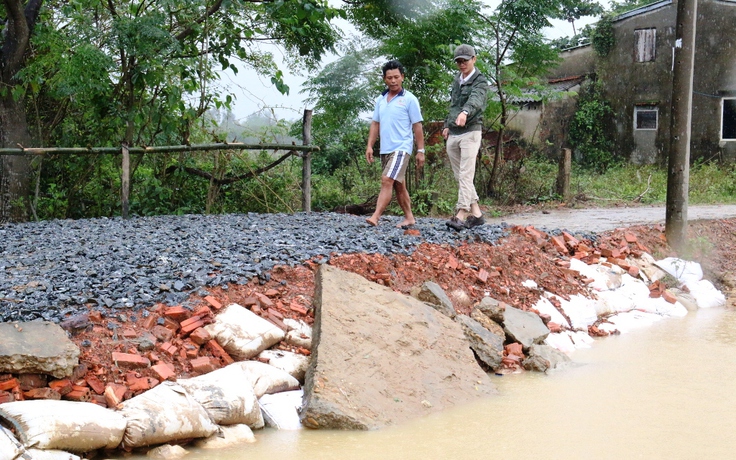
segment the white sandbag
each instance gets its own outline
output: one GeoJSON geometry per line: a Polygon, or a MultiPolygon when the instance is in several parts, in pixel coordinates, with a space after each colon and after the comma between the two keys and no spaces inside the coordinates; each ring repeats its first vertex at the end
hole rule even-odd
{"type": "Polygon", "coordinates": [[[587,286],[591,289],[598,291],[617,289],[621,284],[621,276],[624,272],[619,266],[607,266],[599,264],[589,265],[575,258],[570,258],[570,269],[577,271],[584,277],[594,280],[587,286]]]}
{"type": "Polygon", "coordinates": [[[284,331],[269,321],[253,313],[249,310],[237,304],[231,304],[223,309],[216,317],[214,322],[204,327],[233,358],[240,360],[244,360],[252,358],[262,351],[269,348],[284,339],[285,335],[284,331]]]}
{"type": "Polygon", "coordinates": [[[305,374],[310,362],[310,358],[304,355],[282,350],[265,350],[258,355],[262,359],[268,360],[268,364],[286,372],[295,378],[301,383],[304,383],[305,374]]]}
{"type": "Polygon", "coordinates": [[[685,285],[695,299],[698,307],[701,308],[706,308],[719,307],[726,304],[726,298],[709,280],[702,280],[695,281],[689,281],[685,283],[685,285]]]}
{"type": "Polygon", "coordinates": [[[23,451],[23,446],[11,431],[0,425],[0,460],[15,460],[18,455],[23,451]]]}
{"type": "Polygon", "coordinates": [[[628,257],[626,260],[629,265],[639,268],[639,276],[643,278],[645,282],[651,283],[664,278],[668,273],[655,265],[656,261],[649,253],[644,252],[641,256],[636,258],[632,257],[628,257]]]}
{"type": "Polygon", "coordinates": [[[646,296],[648,297],[642,297],[637,300],[637,308],[638,310],[665,316],[670,316],[681,317],[687,315],[687,310],[680,302],[671,303],[667,302],[663,297],[654,298],[646,296]]]}
{"type": "Polygon", "coordinates": [[[576,348],[570,337],[567,333],[561,332],[559,333],[551,333],[544,339],[544,344],[548,345],[564,353],[569,353],[573,352],[576,348]]]}
{"type": "Polygon", "coordinates": [[[700,281],[703,277],[703,272],[699,263],[692,261],[688,261],[673,257],[669,257],[655,262],[656,265],[678,280],[682,284],[700,281]]]}
{"type": "Polygon", "coordinates": [[[608,323],[603,323],[598,326],[599,329],[608,332],[618,331],[622,333],[625,333],[638,328],[646,327],[662,319],[662,316],[646,312],[635,310],[624,312],[612,316],[606,319],[615,326],[613,327],[609,326],[608,323]]]}
{"type": "Polygon", "coordinates": [[[580,295],[572,295],[569,300],[567,300],[560,298],[561,307],[569,319],[570,319],[571,327],[575,329],[587,329],[588,326],[596,322],[598,318],[596,312],[594,300],[580,295]]]}
{"type": "Polygon", "coordinates": [[[576,349],[583,348],[590,348],[594,340],[587,332],[579,331],[566,331],[570,337],[576,349]]]}
{"type": "Polygon", "coordinates": [[[212,422],[203,406],[196,401],[181,385],[173,382],[163,382],[152,389],[121,403],[120,413],[127,419],[127,427],[123,438],[122,447],[129,448],[159,444],[184,439],[206,437],[214,433],[217,429],[217,425],[212,422]]]}
{"type": "Polygon", "coordinates": [[[256,443],[256,438],[249,426],[242,424],[221,427],[220,431],[207,438],[195,442],[196,447],[204,449],[220,449],[246,443],[256,443]]]}
{"type": "Polygon", "coordinates": [[[19,439],[25,447],[51,450],[55,449],[74,452],[88,452],[99,449],[115,449],[121,442],[126,425],[126,419],[116,412],[91,403],[60,400],[30,400],[11,402],[0,405],[0,417],[12,425],[19,439]]]}
{"type": "Polygon", "coordinates": [[[258,400],[264,415],[267,426],[282,430],[297,430],[302,428],[298,413],[299,408],[302,406],[303,394],[303,390],[296,390],[275,394],[265,395],[258,400]]]}
{"type": "Polygon", "coordinates": [[[176,381],[206,410],[213,422],[219,425],[245,424],[252,428],[259,429],[264,426],[264,422],[253,387],[250,383],[244,385],[244,381],[247,377],[241,366],[236,363],[203,375],[188,379],[180,379],[176,381]]]}
{"type": "MultiPolygon", "coordinates": [[[[545,297],[541,297],[533,307],[535,309],[541,314],[546,314],[550,316],[550,321],[563,326],[570,327],[569,323],[567,320],[551,302],[545,297]]],[[[553,296],[555,295],[550,293],[546,292],[543,294],[546,296],[553,296]]]]}
{"type": "MultiPolygon", "coordinates": [[[[78,456],[71,453],[60,450],[48,450],[34,449],[30,449],[26,451],[25,455],[27,455],[29,459],[36,460],[81,460],[81,457],[78,456]]],[[[17,459],[20,460],[24,460],[23,455],[17,459]]]]}
{"type": "Polygon", "coordinates": [[[695,298],[691,293],[683,291],[674,287],[669,290],[685,308],[689,311],[696,311],[699,307],[695,298]]]}
{"type": "Polygon", "coordinates": [[[311,350],[312,332],[312,327],[303,321],[289,318],[285,318],[283,321],[289,329],[284,340],[289,344],[310,350],[311,350]]]}
{"type": "Polygon", "coordinates": [[[300,385],[298,380],[286,372],[271,365],[255,361],[244,361],[235,363],[228,366],[242,371],[243,378],[250,382],[256,395],[259,399],[264,395],[299,389],[300,385]]]}
{"type": "Polygon", "coordinates": [[[182,458],[190,453],[186,449],[179,445],[168,445],[162,445],[148,451],[146,455],[147,457],[156,459],[169,460],[175,459],[182,458]]]}

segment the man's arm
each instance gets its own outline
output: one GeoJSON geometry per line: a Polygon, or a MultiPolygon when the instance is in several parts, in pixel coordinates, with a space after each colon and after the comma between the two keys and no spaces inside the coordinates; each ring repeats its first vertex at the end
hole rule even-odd
{"type": "Polygon", "coordinates": [[[414,137],[417,147],[417,152],[416,157],[417,167],[422,168],[425,162],[425,152],[424,154],[425,144],[422,123],[418,122],[412,125],[414,137]]]}
{"type": "Polygon", "coordinates": [[[366,150],[366,158],[368,163],[372,164],[374,160],[373,155],[373,146],[375,143],[378,136],[379,129],[380,123],[372,120],[369,130],[367,145],[366,150]]]}

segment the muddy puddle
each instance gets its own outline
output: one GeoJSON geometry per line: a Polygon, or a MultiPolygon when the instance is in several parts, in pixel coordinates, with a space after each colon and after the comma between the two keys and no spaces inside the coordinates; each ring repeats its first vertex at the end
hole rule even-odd
{"type": "MultiPolygon", "coordinates": [[[[268,429],[256,432],[257,442],[228,450],[206,451],[192,449],[186,460],[287,459],[467,459],[490,458],[515,459],[545,458],[552,459],[613,459],[636,458],[657,459],[730,458],[736,450],[736,392],[732,391],[736,368],[730,364],[736,351],[736,311],[733,307],[695,311],[682,318],[666,318],[652,325],[617,336],[597,339],[591,348],[573,351],[574,367],[551,375],[528,373],[493,378],[500,390],[500,396],[415,421],[406,425],[373,432],[276,431],[268,429]]],[[[126,457],[141,460],[146,457],[126,457]]]]}

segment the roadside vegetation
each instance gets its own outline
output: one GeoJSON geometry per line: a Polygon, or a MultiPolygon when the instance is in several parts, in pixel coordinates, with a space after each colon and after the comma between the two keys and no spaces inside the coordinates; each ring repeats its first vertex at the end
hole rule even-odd
{"type": "MultiPolygon", "coordinates": [[[[477,0],[441,0],[400,2],[300,0],[217,2],[211,9],[204,0],[138,4],[127,0],[51,2],[11,0],[0,5],[0,67],[6,69],[0,79],[0,148],[35,147],[96,147],[190,145],[226,142],[301,143],[301,123],[259,119],[234,120],[230,111],[240,94],[218,80],[222,71],[250,67],[284,93],[290,91],[271,51],[260,43],[275,45],[289,58],[290,66],[310,76],[303,90],[314,113],[311,143],[321,148],[312,161],[312,210],[325,212],[356,204],[369,208],[378,191],[380,168],[364,160],[368,116],[381,89],[380,66],[388,59],[399,59],[407,69],[406,87],[420,99],[429,143],[424,171],[408,170],[408,184],[417,216],[445,216],[453,212],[456,187],[435,132],[448,107],[448,88],[456,71],[451,52],[460,43],[471,43],[478,52],[478,67],[493,84],[485,119],[486,140],[477,166],[476,187],[488,212],[496,213],[510,206],[561,203],[555,185],[558,164],[549,154],[515,139],[508,126],[516,107],[509,101],[532,94],[542,102],[563,96],[550,91],[545,76],[559,61],[559,46],[543,37],[551,19],[567,19],[576,41],[606,37],[588,27],[578,31],[574,22],[585,16],[615,13],[644,4],[646,0],[619,0],[608,12],[595,0],[503,0],[493,7],[477,0]],[[357,34],[346,37],[331,22],[338,19],[350,22],[357,34]],[[322,67],[321,58],[332,51],[342,57],[322,67]],[[21,20],[23,10],[31,28],[12,27],[12,22],[21,20]]],[[[296,155],[271,168],[282,151],[229,151],[131,155],[130,214],[137,215],[262,212],[295,212],[300,211],[302,162],[296,155]]],[[[119,155],[49,155],[0,156],[0,222],[121,215],[121,161],[119,155]]],[[[666,169],[622,165],[602,124],[611,110],[593,85],[579,96],[579,106],[567,137],[575,157],[570,205],[585,202],[587,206],[617,203],[664,203],[666,169]]],[[[690,184],[691,203],[730,202],[734,194],[734,174],[732,166],[694,164],[690,184]]]]}

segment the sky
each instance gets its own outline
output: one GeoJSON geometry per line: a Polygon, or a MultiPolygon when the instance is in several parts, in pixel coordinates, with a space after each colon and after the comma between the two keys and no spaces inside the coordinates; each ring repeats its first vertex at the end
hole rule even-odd
{"type": "MultiPolygon", "coordinates": [[[[236,98],[233,108],[233,114],[238,121],[256,113],[275,119],[295,120],[301,118],[304,110],[307,106],[304,101],[305,95],[299,93],[306,78],[291,72],[284,63],[284,57],[280,50],[275,45],[272,49],[275,60],[284,73],[284,82],[291,88],[288,95],[280,94],[268,77],[261,76],[249,68],[242,68],[235,76],[230,70],[223,72],[220,83],[234,93],[236,98]]],[[[551,39],[573,35],[572,25],[565,20],[552,20],[553,27],[544,30],[545,35],[551,39]]],[[[579,30],[586,25],[595,22],[597,18],[585,17],[575,22],[575,29],[579,30]]],[[[329,55],[323,60],[324,64],[336,60],[339,56],[329,55]]],[[[491,7],[496,6],[499,0],[486,0],[491,7]]],[[[339,24],[344,31],[352,27],[348,23],[339,24]]]]}

